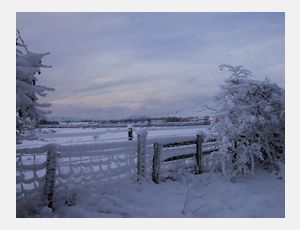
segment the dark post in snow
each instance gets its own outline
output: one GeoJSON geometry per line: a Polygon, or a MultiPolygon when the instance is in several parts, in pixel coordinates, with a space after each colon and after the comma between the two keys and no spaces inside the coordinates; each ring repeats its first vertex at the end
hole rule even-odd
{"type": "Polygon", "coordinates": [[[139,177],[145,177],[145,154],[146,146],[145,142],[146,140],[146,136],[144,135],[138,134],[137,137],[138,142],[137,145],[137,172],[138,178],[137,178],[139,181],[139,177]]]}
{"type": "Polygon", "coordinates": [[[133,130],[132,125],[129,124],[127,127],[128,129],[128,140],[132,140],[133,138],[133,130]]]}
{"type": "Polygon", "coordinates": [[[46,198],[47,206],[50,208],[52,208],[53,204],[54,193],[55,183],[56,172],[57,156],[57,146],[53,144],[51,145],[49,145],[49,149],[47,153],[46,173],[45,178],[44,197],[46,198]]]}
{"type": "Polygon", "coordinates": [[[152,179],[155,183],[159,184],[160,182],[160,173],[161,161],[161,157],[162,145],[158,143],[154,143],[154,149],[153,162],[152,179]]]}
{"type": "Polygon", "coordinates": [[[202,164],[203,166],[203,160],[202,147],[203,139],[202,135],[198,134],[197,136],[196,143],[196,155],[195,153],[196,161],[196,174],[201,174],[203,169],[202,164]]]}

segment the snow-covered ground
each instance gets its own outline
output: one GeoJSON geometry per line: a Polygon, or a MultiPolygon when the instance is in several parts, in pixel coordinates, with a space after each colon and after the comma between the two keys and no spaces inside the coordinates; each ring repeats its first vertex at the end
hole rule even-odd
{"type": "MultiPolygon", "coordinates": [[[[118,178],[106,183],[102,181],[96,181],[86,186],[75,188],[70,192],[68,202],[61,201],[56,204],[53,212],[46,207],[36,211],[31,217],[131,217],[216,217],[285,217],[285,187],[284,164],[279,174],[269,173],[259,167],[251,178],[240,178],[233,182],[227,177],[218,172],[206,172],[200,175],[196,175],[180,170],[173,175],[176,180],[168,179],[160,184],[156,184],[148,177],[142,181],[138,182],[132,177],[118,178]]],[[[123,142],[135,143],[136,137],[134,132],[134,142],[127,141],[127,128],[85,129],[81,128],[61,129],[43,129],[37,134],[37,140],[25,141],[16,148],[41,146],[50,143],[55,143],[63,145],[106,143],[110,145],[117,145],[123,142]]],[[[169,136],[194,136],[200,128],[207,132],[208,126],[198,127],[149,127],[147,140],[165,138],[169,136]]]]}
{"type": "Polygon", "coordinates": [[[205,173],[201,175],[186,174],[182,176],[180,181],[167,181],[158,185],[150,181],[144,181],[140,183],[130,180],[126,180],[104,187],[100,185],[91,190],[87,189],[81,191],[75,204],[71,206],[60,206],[53,212],[45,207],[39,217],[100,217],[104,218],[113,217],[147,217],[158,218],[175,217],[179,218],[190,217],[204,218],[221,217],[265,218],[263,217],[282,218],[285,216],[285,200],[284,175],[275,175],[259,168],[252,178],[239,179],[234,182],[218,173],[205,173]]]}
{"type": "MultiPolygon", "coordinates": [[[[55,143],[64,145],[77,144],[99,143],[124,141],[128,140],[128,128],[44,128],[39,131],[37,131],[35,140],[23,140],[22,143],[17,145],[17,148],[34,147],[45,145],[51,143],[55,143]]],[[[199,129],[203,130],[207,130],[209,126],[189,126],[167,127],[147,127],[148,134],[147,139],[170,136],[178,136],[195,135],[199,129]]],[[[133,132],[134,140],[136,140],[136,134],[137,133],[133,132]]],[[[133,128],[134,131],[136,128],[133,128]]]]}

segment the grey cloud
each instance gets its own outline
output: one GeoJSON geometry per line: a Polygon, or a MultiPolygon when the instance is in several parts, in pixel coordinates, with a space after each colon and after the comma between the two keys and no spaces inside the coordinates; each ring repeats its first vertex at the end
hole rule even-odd
{"type": "Polygon", "coordinates": [[[254,78],[263,79],[266,75],[280,85],[284,87],[284,16],[280,14],[259,13],[255,14],[209,13],[87,13],[24,13],[17,13],[17,24],[24,38],[32,50],[41,52],[50,51],[51,55],[44,59],[45,63],[53,65],[53,68],[42,70],[42,74],[39,78],[39,84],[56,88],[55,92],[50,94],[43,100],[53,102],[53,114],[71,113],[86,116],[108,117],[116,114],[122,117],[131,114],[157,114],[170,113],[177,110],[199,106],[215,94],[228,74],[218,70],[218,65],[225,63],[235,65],[243,65],[254,73],[254,78]]]}

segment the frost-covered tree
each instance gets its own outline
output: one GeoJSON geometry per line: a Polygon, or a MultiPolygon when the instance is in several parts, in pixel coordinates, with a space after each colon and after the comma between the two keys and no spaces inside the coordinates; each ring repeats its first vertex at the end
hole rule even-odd
{"type": "Polygon", "coordinates": [[[19,31],[17,29],[16,34],[16,120],[17,142],[19,136],[23,130],[24,124],[33,124],[40,120],[40,119],[44,119],[46,114],[50,113],[49,111],[45,111],[39,108],[42,107],[48,107],[52,104],[46,103],[38,103],[38,96],[46,97],[46,91],[53,91],[54,89],[39,85],[36,84],[38,79],[37,79],[36,75],[41,73],[40,67],[44,67],[49,68],[52,66],[47,66],[42,64],[42,58],[50,53],[34,53],[28,50],[28,48],[24,41],[20,35],[19,31]]]}
{"type": "Polygon", "coordinates": [[[213,130],[219,133],[222,139],[222,144],[219,150],[216,154],[221,161],[223,170],[233,173],[233,175],[254,173],[256,163],[262,164],[269,169],[278,169],[278,160],[284,160],[284,148],[285,144],[284,140],[285,128],[285,91],[281,88],[267,79],[262,81],[251,79],[251,72],[242,66],[235,67],[224,64],[218,67],[222,70],[227,69],[232,75],[225,80],[225,84],[221,85],[221,91],[215,98],[216,105],[217,110],[212,123],[213,130]]]}

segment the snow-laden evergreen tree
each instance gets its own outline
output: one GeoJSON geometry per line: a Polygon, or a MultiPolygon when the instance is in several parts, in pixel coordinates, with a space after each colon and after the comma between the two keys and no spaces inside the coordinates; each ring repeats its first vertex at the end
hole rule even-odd
{"type": "Polygon", "coordinates": [[[221,92],[215,97],[216,107],[217,109],[212,124],[213,130],[219,133],[222,139],[222,143],[220,149],[215,155],[217,159],[221,159],[220,162],[224,173],[230,172],[234,176],[246,174],[253,174],[256,164],[262,164],[270,170],[274,169],[278,170],[278,160],[284,160],[284,150],[285,144],[284,140],[285,134],[285,91],[274,83],[267,79],[262,81],[251,79],[252,73],[242,66],[232,66],[223,64],[219,66],[220,70],[227,69],[231,74],[229,78],[225,80],[225,84],[221,85],[221,92]]]}
{"type": "Polygon", "coordinates": [[[49,68],[52,66],[42,65],[42,58],[51,53],[34,53],[28,50],[28,48],[24,41],[20,35],[19,31],[17,29],[16,36],[16,120],[17,142],[19,141],[19,137],[23,130],[24,124],[34,124],[40,120],[40,119],[44,119],[46,114],[50,113],[50,111],[44,111],[38,107],[48,107],[52,104],[46,103],[38,103],[38,95],[43,97],[47,96],[46,91],[53,91],[54,89],[36,84],[37,80],[36,75],[41,73],[40,67],[44,67],[49,68]]]}

